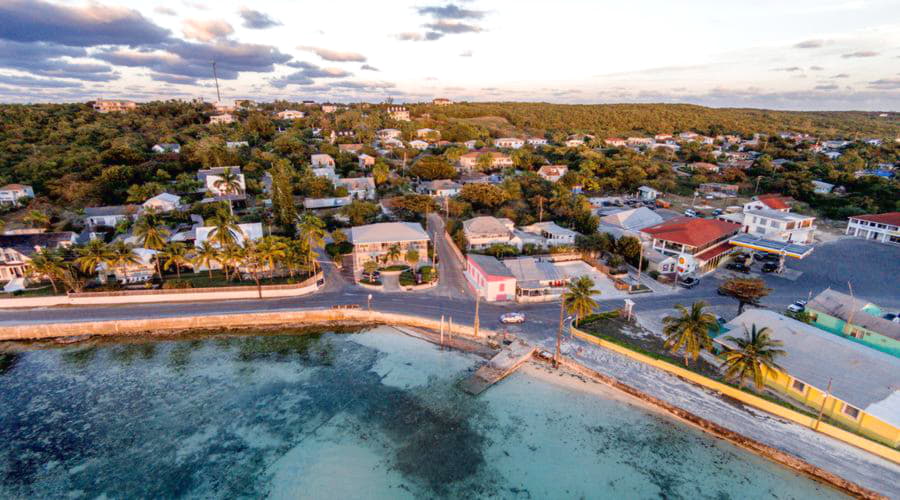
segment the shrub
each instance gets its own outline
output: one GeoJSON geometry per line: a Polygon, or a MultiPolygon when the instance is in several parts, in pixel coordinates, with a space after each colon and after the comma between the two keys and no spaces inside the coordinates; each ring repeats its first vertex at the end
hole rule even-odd
{"type": "Polygon", "coordinates": [[[190,280],[175,279],[164,281],[162,288],[165,289],[182,289],[193,288],[193,284],[190,280]]]}
{"type": "Polygon", "coordinates": [[[652,279],[656,280],[658,279],[660,275],[659,271],[655,270],[653,270],[648,273],[648,274],[652,279]]]}

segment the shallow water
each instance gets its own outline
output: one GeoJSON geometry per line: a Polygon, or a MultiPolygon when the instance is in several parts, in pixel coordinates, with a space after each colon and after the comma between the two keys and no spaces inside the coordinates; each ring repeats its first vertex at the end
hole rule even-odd
{"type": "Polygon", "coordinates": [[[641,407],[604,386],[533,368],[518,372],[475,399],[462,393],[456,386],[481,360],[473,355],[446,351],[384,327],[366,333],[305,335],[269,334],[168,339],[135,339],[30,351],[0,357],[0,498],[43,497],[119,497],[424,498],[445,497],[564,498],[841,498],[837,492],[660,414],[641,407]]]}

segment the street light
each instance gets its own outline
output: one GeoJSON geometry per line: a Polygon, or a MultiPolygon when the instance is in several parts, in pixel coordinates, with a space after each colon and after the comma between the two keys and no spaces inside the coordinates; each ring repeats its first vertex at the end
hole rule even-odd
{"type": "Polygon", "coordinates": [[[554,366],[558,368],[560,362],[561,356],[561,346],[562,332],[564,327],[564,323],[573,319],[573,316],[569,316],[563,319],[562,309],[563,310],[565,304],[565,300],[563,298],[561,305],[560,323],[557,334],[556,343],[556,350],[554,358],[554,366]]]}
{"type": "Polygon", "coordinates": [[[368,310],[371,311],[371,304],[373,297],[374,296],[370,293],[367,297],[368,306],[368,310]]]}

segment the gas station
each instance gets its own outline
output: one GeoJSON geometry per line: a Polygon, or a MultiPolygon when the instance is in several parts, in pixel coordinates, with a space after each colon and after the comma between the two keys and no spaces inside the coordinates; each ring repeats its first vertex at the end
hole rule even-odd
{"type": "Polygon", "coordinates": [[[778,272],[782,272],[784,268],[784,261],[786,257],[802,259],[810,255],[813,250],[813,246],[772,240],[767,239],[747,233],[740,233],[728,240],[730,244],[735,246],[773,254],[779,256],[778,272]]]}

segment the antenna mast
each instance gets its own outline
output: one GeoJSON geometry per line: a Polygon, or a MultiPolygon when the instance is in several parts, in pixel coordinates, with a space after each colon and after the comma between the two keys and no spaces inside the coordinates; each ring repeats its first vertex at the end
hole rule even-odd
{"type": "Polygon", "coordinates": [[[212,60],[212,65],[214,76],[217,94],[217,102],[221,103],[221,99],[217,77],[216,66],[216,62],[212,60]]]}

